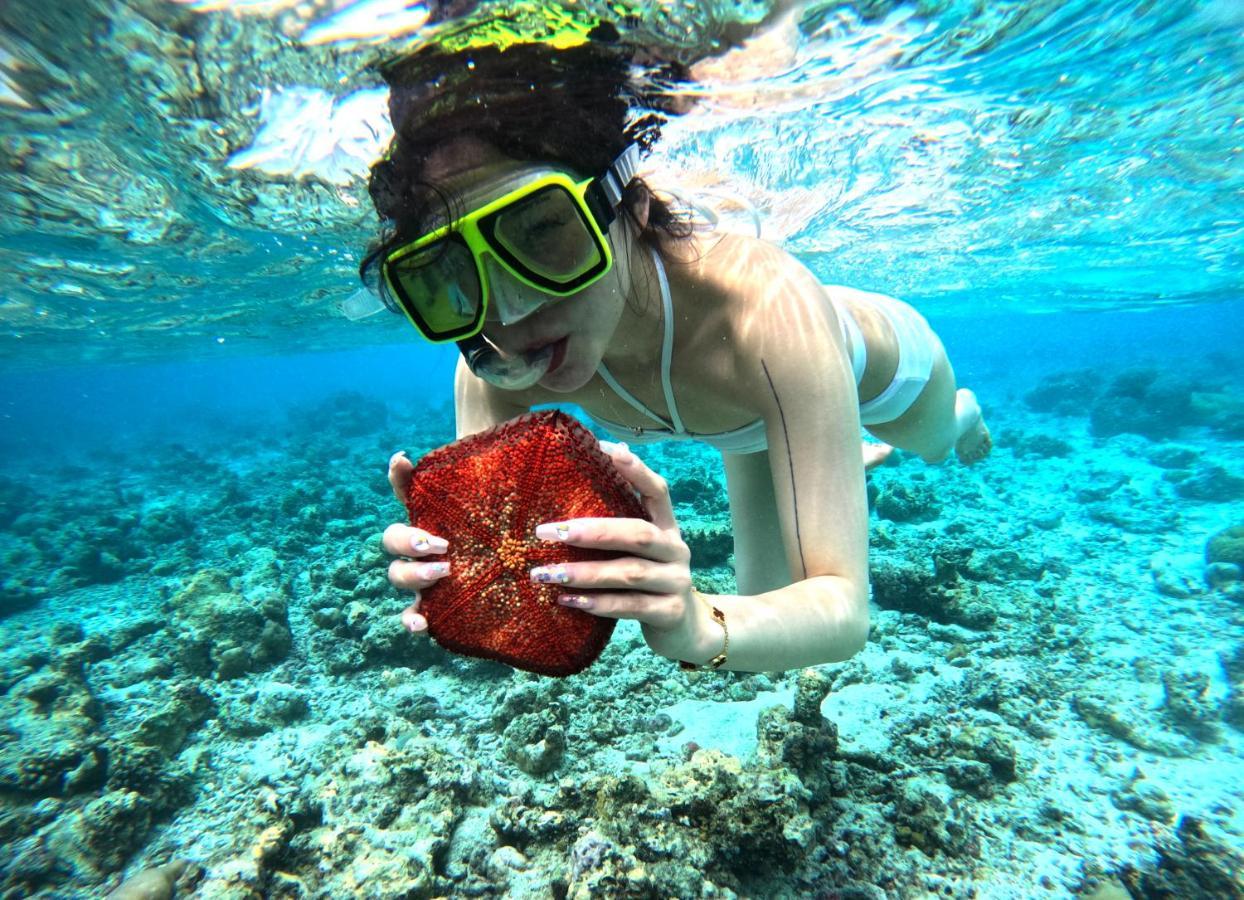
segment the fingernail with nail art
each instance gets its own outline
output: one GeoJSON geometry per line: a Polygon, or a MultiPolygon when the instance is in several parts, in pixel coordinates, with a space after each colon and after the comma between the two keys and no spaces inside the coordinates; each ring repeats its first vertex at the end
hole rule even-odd
{"type": "Polygon", "coordinates": [[[412,535],[410,539],[411,547],[418,552],[443,552],[448,549],[448,543],[443,538],[435,537],[421,530],[416,530],[412,535]]]}
{"type": "Polygon", "coordinates": [[[543,540],[569,541],[571,532],[570,526],[566,523],[547,523],[537,526],[535,531],[536,537],[543,540]]]}
{"type": "Polygon", "coordinates": [[[533,581],[548,584],[567,584],[570,580],[570,576],[564,565],[559,565],[542,566],[533,568],[530,573],[533,581]]]}
{"type": "Polygon", "coordinates": [[[445,562],[422,563],[421,570],[423,577],[428,578],[439,578],[445,576],[449,571],[449,564],[445,562]]]}
{"type": "Polygon", "coordinates": [[[588,597],[582,595],[568,594],[563,594],[558,599],[558,603],[562,605],[580,609],[591,609],[594,605],[592,600],[588,597]]]}

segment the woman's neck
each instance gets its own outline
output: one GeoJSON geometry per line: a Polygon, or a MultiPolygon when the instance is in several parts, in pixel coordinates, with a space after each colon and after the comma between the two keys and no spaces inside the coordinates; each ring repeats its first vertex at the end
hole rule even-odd
{"type": "Polygon", "coordinates": [[[621,255],[628,269],[627,283],[629,287],[619,321],[602,362],[612,371],[652,370],[659,360],[664,328],[664,306],[654,249],[642,241],[633,239],[621,255]]]}

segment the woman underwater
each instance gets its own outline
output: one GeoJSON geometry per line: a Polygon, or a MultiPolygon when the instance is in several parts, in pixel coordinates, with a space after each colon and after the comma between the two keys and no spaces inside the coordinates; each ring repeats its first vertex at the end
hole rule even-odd
{"type": "MultiPolygon", "coordinates": [[[[599,616],[638,620],[650,648],[673,661],[746,671],[775,671],[848,659],[864,645],[868,632],[868,515],[859,425],[884,442],[938,463],[953,451],[968,464],[986,456],[991,443],[974,395],[959,389],[939,339],[913,309],[888,297],[822,284],[792,255],[759,239],[694,229],[668,198],[634,175],[640,152],[650,149],[662,123],[660,94],[635,81],[630,61],[609,44],[590,41],[562,50],[538,43],[458,51],[428,48],[386,67],[395,136],[388,157],[373,168],[369,192],[388,230],[384,242],[363,262],[364,277],[430,341],[456,341],[462,351],[454,385],[458,436],[482,431],[543,403],[578,403],[602,428],[628,442],[694,437],[722,452],[733,526],[738,596],[704,596],[692,589],[689,549],[680,536],[665,481],[619,443],[601,442],[619,471],[638,490],[652,519],[577,520],[540,526],[537,537],[623,552],[618,559],[554,566],[531,577],[567,586],[561,602],[599,616]]],[[[446,551],[455,538],[395,523],[384,534],[391,583],[417,598],[401,617],[411,633],[426,630],[417,593],[447,573],[447,564],[419,559],[446,551]]],[[[405,496],[413,464],[400,452],[390,460],[389,478],[399,499],[405,496]]]]}

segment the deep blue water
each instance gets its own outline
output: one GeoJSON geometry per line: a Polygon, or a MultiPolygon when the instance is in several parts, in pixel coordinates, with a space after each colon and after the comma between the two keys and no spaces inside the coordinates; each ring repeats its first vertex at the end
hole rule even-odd
{"type": "MultiPolygon", "coordinates": [[[[422,344],[412,332],[409,343],[300,355],[235,357],[155,364],[80,366],[0,376],[0,438],[5,470],[18,475],[28,464],[46,464],[48,452],[74,456],[140,439],[153,442],[210,439],[222,423],[249,430],[280,421],[290,409],[313,406],[342,391],[354,391],[392,406],[390,425],[400,430],[402,417],[419,408],[436,408],[450,402],[456,349],[422,344]]],[[[1132,365],[1156,366],[1170,372],[1206,366],[1228,379],[1241,377],[1240,335],[1244,333],[1244,302],[1135,311],[1081,312],[1031,315],[938,316],[936,306],[922,308],[947,347],[960,383],[974,388],[988,407],[1017,402],[1017,395],[1051,372],[1087,368],[1101,371],[1103,380],[1132,365]]]]}

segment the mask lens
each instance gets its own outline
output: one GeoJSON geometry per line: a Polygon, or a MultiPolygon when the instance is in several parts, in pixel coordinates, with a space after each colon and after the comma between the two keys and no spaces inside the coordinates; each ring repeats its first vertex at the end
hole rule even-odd
{"type": "Polygon", "coordinates": [[[479,276],[472,253],[464,243],[449,237],[405,254],[386,263],[385,274],[406,311],[432,336],[452,337],[478,323],[481,308],[479,276]]]}
{"type": "Polygon", "coordinates": [[[512,258],[538,277],[559,283],[572,281],[599,264],[602,258],[602,251],[577,202],[564,187],[550,186],[521,199],[498,212],[490,226],[491,235],[512,258]]]}

